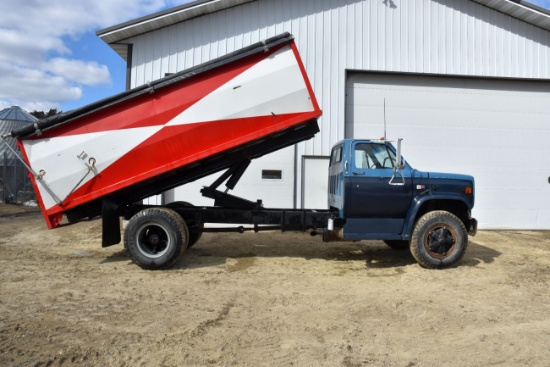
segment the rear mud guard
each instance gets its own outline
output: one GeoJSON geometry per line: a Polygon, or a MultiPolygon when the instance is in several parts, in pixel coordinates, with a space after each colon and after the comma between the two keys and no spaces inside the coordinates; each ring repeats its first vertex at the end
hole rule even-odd
{"type": "Polygon", "coordinates": [[[121,232],[120,219],[119,214],[118,205],[109,199],[106,198],[102,200],[102,247],[107,247],[115,245],[121,242],[121,232]]]}

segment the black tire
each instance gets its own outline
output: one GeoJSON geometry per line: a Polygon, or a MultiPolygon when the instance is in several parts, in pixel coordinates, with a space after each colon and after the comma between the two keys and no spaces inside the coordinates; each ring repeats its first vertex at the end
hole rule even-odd
{"type": "Polygon", "coordinates": [[[393,249],[396,250],[404,250],[409,248],[409,241],[405,240],[384,240],[383,242],[388,246],[393,249]]]}
{"type": "MultiPolygon", "coordinates": [[[[200,220],[196,220],[194,224],[190,224],[188,227],[189,235],[189,239],[188,243],[187,248],[191,248],[199,241],[202,236],[204,225],[200,220]]],[[[171,203],[167,204],[167,207],[175,207],[179,206],[190,207],[195,207],[190,203],[182,201],[171,202],[171,203]]]]}
{"type": "Polygon", "coordinates": [[[177,213],[170,209],[164,208],[150,208],[141,211],[132,217],[129,222],[124,235],[124,242],[132,260],[135,263],[143,269],[154,270],[166,269],[173,265],[184,252],[187,247],[187,243],[189,239],[189,234],[186,223],[177,213]]]}
{"type": "Polygon", "coordinates": [[[413,256],[422,267],[432,269],[450,267],[454,265],[460,261],[464,255],[467,248],[468,240],[467,230],[461,220],[450,212],[442,211],[434,211],[426,214],[421,217],[416,224],[414,230],[410,243],[410,250],[413,256]]]}

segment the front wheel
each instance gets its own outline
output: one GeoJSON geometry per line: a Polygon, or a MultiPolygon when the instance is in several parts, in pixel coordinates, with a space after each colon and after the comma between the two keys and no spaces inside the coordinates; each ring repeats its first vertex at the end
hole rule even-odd
{"type": "Polygon", "coordinates": [[[183,219],[177,213],[170,209],[164,208],[150,208],[141,211],[131,218],[126,229],[124,236],[125,245],[133,262],[142,268],[150,270],[166,269],[173,265],[178,258],[182,255],[187,247],[189,236],[188,229],[183,219]]]}
{"type": "Polygon", "coordinates": [[[464,255],[467,247],[468,241],[467,231],[462,221],[450,212],[442,211],[433,211],[422,216],[416,224],[410,243],[410,251],[419,264],[423,267],[432,269],[449,267],[454,265],[460,261],[464,255]]]}

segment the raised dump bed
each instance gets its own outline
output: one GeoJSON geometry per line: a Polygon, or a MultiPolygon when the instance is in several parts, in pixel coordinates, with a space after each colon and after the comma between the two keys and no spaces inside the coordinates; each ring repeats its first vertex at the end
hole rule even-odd
{"type": "MultiPolygon", "coordinates": [[[[307,77],[292,36],[286,33],[255,44],[217,59],[75,110],[45,119],[9,134],[18,139],[18,145],[29,168],[39,203],[49,228],[56,228],[61,222],[64,213],[72,224],[84,218],[103,215],[110,232],[118,227],[119,208],[172,188],[250,160],[310,138],[318,131],[317,120],[321,112],[307,77]]],[[[106,240],[104,227],[104,245],[120,242],[120,234],[106,240]]]]}

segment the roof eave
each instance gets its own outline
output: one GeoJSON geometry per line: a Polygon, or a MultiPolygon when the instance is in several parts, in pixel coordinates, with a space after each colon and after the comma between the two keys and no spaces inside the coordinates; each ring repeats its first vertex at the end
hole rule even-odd
{"type": "Polygon", "coordinates": [[[173,8],[146,16],[97,31],[95,34],[108,44],[116,44],[135,36],[201,16],[239,5],[258,0],[197,0],[173,8]]]}
{"type": "Polygon", "coordinates": [[[539,7],[526,1],[520,0],[472,0],[474,1],[505,14],[541,28],[550,31],[550,11],[539,7]]]}

